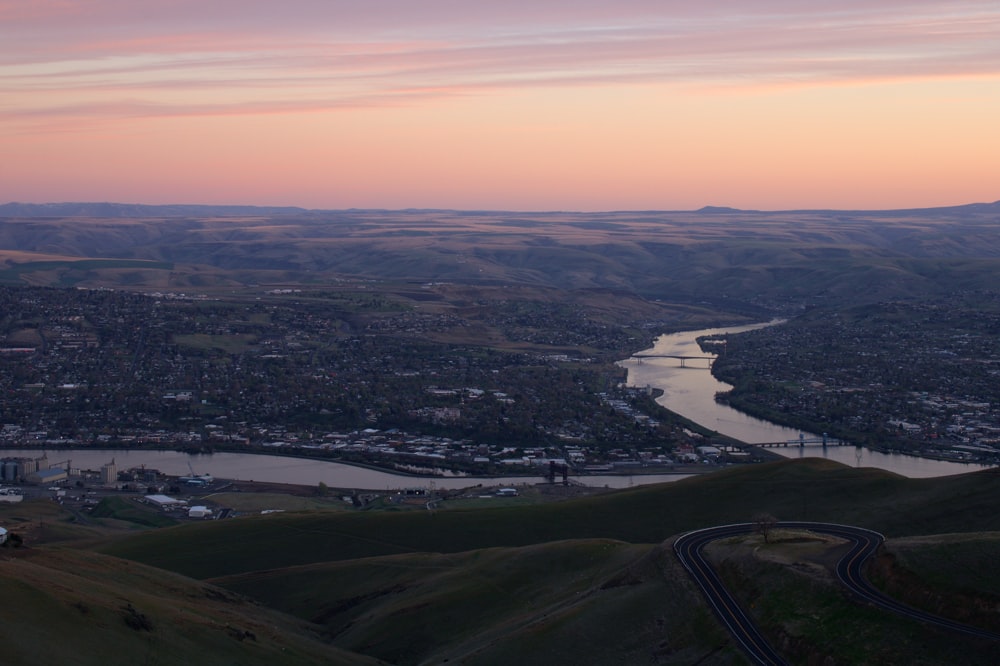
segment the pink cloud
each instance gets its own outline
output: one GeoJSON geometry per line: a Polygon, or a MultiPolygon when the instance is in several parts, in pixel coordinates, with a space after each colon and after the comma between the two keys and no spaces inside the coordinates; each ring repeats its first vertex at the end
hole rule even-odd
{"type": "Polygon", "coordinates": [[[76,114],[94,118],[328,109],[414,101],[436,95],[478,94],[492,89],[643,82],[686,85],[814,84],[882,79],[1000,74],[1000,8],[993,2],[938,3],[917,0],[875,3],[855,1],[806,3],[772,0],[707,3],[671,1],[513,0],[503,3],[477,3],[440,0],[295,1],[278,4],[262,0],[151,3],[105,0],[84,3],[41,0],[32,3],[0,2],[0,94],[7,104],[0,117],[17,120],[76,114]]]}

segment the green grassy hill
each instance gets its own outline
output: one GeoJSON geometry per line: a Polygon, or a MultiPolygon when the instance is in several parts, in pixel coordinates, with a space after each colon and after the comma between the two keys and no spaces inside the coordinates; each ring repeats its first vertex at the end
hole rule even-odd
{"type": "Polygon", "coordinates": [[[257,519],[195,524],[146,533],[108,544],[103,551],[202,579],[272,568],[386,555],[426,552],[454,553],[483,548],[521,546],[571,539],[612,539],[632,543],[654,544],[681,532],[710,525],[748,521],[754,513],[767,512],[783,520],[809,520],[855,524],[899,536],[961,531],[1000,530],[1000,486],[996,470],[934,479],[911,479],[874,469],[855,469],[818,458],[737,468],[665,484],[647,486],[560,503],[483,510],[404,513],[282,513],[257,519]]]}
{"type": "MultiPolygon", "coordinates": [[[[192,654],[211,655],[212,663],[253,663],[540,664],[565,663],[738,664],[744,661],[713,617],[669,547],[673,536],[689,529],[749,520],[754,513],[769,512],[781,519],[851,523],[879,530],[892,537],[873,573],[889,589],[932,602],[936,612],[957,616],[970,605],[979,610],[963,616],[981,626],[1000,626],[996,581],[987,573],[1000,550],[1000,490],[994,470],[933,479],[909,479],[874,469],[855,469],[817,458],[734,468],[719,473],[555,503],[488,509],[399,512],[301,511],[103,535],[107,530],[55,527],[72,518],[46,503],[43,517],[11,527],[38,530],[24,549],[0,548],[5,607],[25,609],[0,629],[18,663],[201,663],[192,654]],[[52,630],[65,640],[37,646],[41,632],[52,630]],[[75,650],[94,654],[92,662],[70,659],[75,650]],[[60,539],[45,546],[44,534],[60,539]]],[[[766,546],[750,539],[721,549],[725,574],[761,618],[772,639],[799,662],[931,663],[953,654],[970,663],[988,663],[995,646],[921,627],[854,604],[839,589],[827,569],[840,546],[798,538],[766,546]]]]}
{"type": "Polygon", "coordinates": [[[398,664],[455,662],[464,664],[527,663],[647,663],[654,654],[657,663],[739,663],[738,657],[699,600],[668,546],[651,546],[596,539],[557,542],[519,548],[493,548],[453,554],[418,553],[319,564],[246,574],[215,580],[220,586],[254,596],[265,604],[324,626],[339,647],[355,650],[398,664]]]}
{"type": "MultiPolygon", "coordinates": [[[[773,646],[779,646],[788,663],[897,664],[933,666],[944,664],[996,664],[997,641],[946,631],[862,604],[847,596],[829,573],[831,558],[844,552],[845,547],[815,534],[780,530],[770,535],[767,545],[758,534],[714,542],[706,550],[728,587],[752,613],[773,646]]],[[[912,572],[885,562],[897,548],[890,542],[868,574],[881,588],[891,567],[895,580],[906,579],[905,596],[888,587],[897,598],[911,602],[913,598],[928,598],[934,591],[925,580],[912,572]]],[[[968,608],[991,603],[995,609],[995,602],[985,590],[964,600],[969,606],[935,607],[931,612],[992,630],[998,615],[994,609],[991,617],[969,617],[968,608]]],[[[966,562],[961,558],[955,561],[938,561],[937,574],[951,580],[960,578],[966,562]]],[[[992,556],[999,554],[994,544],[992,556]]]]}
{"type": "Polygon", "coordinates": [[[9,549],[0,550],[0,588],[3,592],[0,628],[0,662],[7,665],[69,664],[103,666],[118,664],[374,664],[378,661],[331,646],[318,637],[309,625],[222,589],[136,563],[75,549],[31,549],[14,553],[9,549]]]}

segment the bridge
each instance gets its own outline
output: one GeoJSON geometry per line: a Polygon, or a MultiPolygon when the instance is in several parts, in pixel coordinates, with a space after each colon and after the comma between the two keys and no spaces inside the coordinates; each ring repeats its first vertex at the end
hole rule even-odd
{"type": "Polygon", "coordinates": [[[699,356],[683,355],[661,354],[634,354],[631,358],[637,359],[641,365],[642,359],[659,358],[667,358],[680,360],[680,367],[686,367],[686,361],[691,360],[704,360],[708,362],[707,367],[711,367],[716,357],[714,356],[699,356]]]}
{"type": "Polygon", "coordinates": [[[754,443],[750,445],[767,448],[784,447],[798,447],[803,448],[807,446],[819,446],[823,447],[834,446],[852,446],[852,443],[837,439],[831,439],[825,434],[821,437],[808,438],[801,434],[799,439],[780,442],[754,443]]]}

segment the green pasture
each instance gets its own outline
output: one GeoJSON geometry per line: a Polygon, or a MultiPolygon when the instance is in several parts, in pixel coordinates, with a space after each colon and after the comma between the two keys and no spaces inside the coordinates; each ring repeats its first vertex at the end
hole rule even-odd
{"type": "Polygon", "coordinates": [[[455,552],[492,547],[522,546],[567,539],[609,538],[632,543],[659,543],[670,536],[709,525],[749,521],[755,513],[767,512],[782,520],[806,520],[847,523],[875,529],[892,536],[1000,529],[1000,488],[992,471],[932,479],[910,479],[875,469],[854,469],[819,458],[736,468],[719,473],[557,503],[469,511],[273,514],[259,519],[188,525],[139,535],[105,545],[104,551],[201,578],[317,562],[419,552],[455,552]]]}

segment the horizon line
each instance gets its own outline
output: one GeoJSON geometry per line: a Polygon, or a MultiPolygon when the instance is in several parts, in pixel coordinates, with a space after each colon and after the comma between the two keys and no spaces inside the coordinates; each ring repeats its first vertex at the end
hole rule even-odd
{"type": "Polygon", "coordinates": [[[708,204],[696,209],[660,209],[656,208],[591,210],[551,209],[458,208],[446,207],[415,207],[393,208],[377,207],[311,208],[294,205],[241,204],[164,203],[157,204],[108,201],[86,201],[32,202],[10,201],[0,205],[0,213],[6,208],[15,207],[103,206],[169,209],[174,208],[234,208],[272,210],[286,210],[301,213],[358,212],[413,213],[427,212],[537,214],[549,215],[560,214],[578,214],[582,215],[640,213],[714,213],[718,214],[733,213],[777,214],[784,213],[881,213],[1000,206],[1000,200],[933,206],[886,208],[834,208],[830,207],[775,209],[748,209],[708,204]]]}

